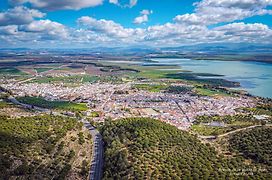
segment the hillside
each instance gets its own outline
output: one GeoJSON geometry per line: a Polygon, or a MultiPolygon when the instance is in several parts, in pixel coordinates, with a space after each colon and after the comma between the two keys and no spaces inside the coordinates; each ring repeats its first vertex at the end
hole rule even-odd
{"type": "Polygon", "coordinates": [[[14,118],[6,116],[0,116],[0,179],[64,179],[86,179],[88,175],[91,156],[92,145],[91,138],[87,130],[83,128],[81,123],[79,123],[74,119],[65,117],[44,115],[38,116],[14,118]]]}
{"type": "Polygon", "coordinates": [[[269,177],[269,175],[261,172],[255,172],[252,174],[243,173],[242,170],[252,168],[252,166],[244,165],[244,158],[234,158],[228,159],[217,155],[216,151],[211,146],[203,144],[193,136],[186,132],[181,131],[174,127],[159,121],[147,118],[130,118],[117,121],[107,121],[101,129],[105,144],[105,156],[104,179],[178,179],[183,178],[206,179],[228,179],[226,178],[237,179],[242,177],[250,179],[263,178],[269,177]]]}
{"type": "Polygon", "coordinates": [[[266,164],[272,167],[272,128],[270,127],[260,127],[237,133],[229,138],[229,147],[232,152],[241,153],[246,158],[252,159],[253,161],[266,164]]]}

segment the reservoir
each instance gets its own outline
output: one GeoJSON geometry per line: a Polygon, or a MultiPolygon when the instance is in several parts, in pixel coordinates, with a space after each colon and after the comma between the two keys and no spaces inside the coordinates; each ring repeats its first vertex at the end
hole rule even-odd
{"type": "Polygon", "coordinates": [[[195,73],[210,73],[214,74],[225,75],[222,78],[232,81],[240,82],[241,86],[239,89],[245,90],[253,95],[272,98],[272,63],[268,63],[249,61],[227,61],[205,60],[178,59],[164,58],[154,58],[150,60],[156,61],[159,64],[179,65],[181,70],[187,70],[191,71],[195,73]]]}

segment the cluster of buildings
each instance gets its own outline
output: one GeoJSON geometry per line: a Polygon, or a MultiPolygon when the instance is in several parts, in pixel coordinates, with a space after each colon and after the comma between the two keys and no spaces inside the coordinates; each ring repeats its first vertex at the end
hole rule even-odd
{"type": "Polygon", "coordinates": [[[242,107],[253,107],[255,103],[252,99],[243,97],[221,97],[219,98],[203,96],[196,96],[189,93],[183,94],[176,94],[161,92],[150,92],[139,90],[137,91],[130,91],[126,94],[114,94],[109,102],[101,110],[104,114],[104,116],[108,116],[117,119],[123,117],[133,116],[150,117],[158,119],[174,125],[181,129],[185,129],[190,127],[191,123],[195,120],[196,116],[205,115],[231,115],[236,114],[235,109],[242,107]]]}
{"type": "Polygon", "coordinates": [[[97,112],[99,116],[94,118],[95,121],[102,121],[107,118],[117,119],[131,117],[149,117],[159,119],[176,126],[181,129],[187,129],[198,115],[229,115],[236,114],[235,109],[242,107],[254,107],[255,103],[251,98],[245,97],[230,97],[232,96],[219,97],[197,96],[190,93],[181,93],[179,94],[163,92],[150,92],[131,88],[133,83],[129,82],[130,83],[116,84],[102,83],[86,84],[76,87],[69,87],[62,85],[30,83],[18,84],[14,83],[8,84],[4,84],[3,87],[10,90],[18,96],[41,96],[48,100],[63,100],[88,103],[90,109],[87,113],[97,112]]]}

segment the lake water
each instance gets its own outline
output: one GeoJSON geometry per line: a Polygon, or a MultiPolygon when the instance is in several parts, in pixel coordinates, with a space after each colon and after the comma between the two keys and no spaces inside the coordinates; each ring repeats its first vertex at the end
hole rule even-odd
{"type": "Polygon", "coordinates": [[[196,73],[210,73],[224,75],[225,79],[233,81],[240,82],[242,88],[238,88],[245,90],[251,94],[263,97],[267,97],[272,98],[272,64],[260,62],[246,61],[248,62],[240,61],[225,61],[203,60],[178,59],[157,58],[151,60],[156,61],[160,64],[171,64],[180,66],[182,70],[189,70],[196,73]]]}

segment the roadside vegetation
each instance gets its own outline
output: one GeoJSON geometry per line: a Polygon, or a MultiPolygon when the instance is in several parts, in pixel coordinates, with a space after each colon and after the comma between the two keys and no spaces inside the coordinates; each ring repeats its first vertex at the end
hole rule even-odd
{"type": "Polygon", "coordinates": [[[175,127],[153,119],[145,118],[128,118],[112,122],[109,119],[101,128],[102,135],[105,143],[105,154],[104,179],[188,179],[192,178],[197,179],[238,179],[244,178],[248,179],[269,178],[268,172],[255,172],[252,174],[241,173],[242,169],[251,168],[253,167],[245,164],[242,158],[226,158],[218,155],[213,147],[202,143],[195,137],[186,132],[179,130],[175,127]]]}

